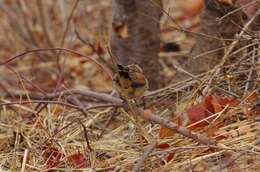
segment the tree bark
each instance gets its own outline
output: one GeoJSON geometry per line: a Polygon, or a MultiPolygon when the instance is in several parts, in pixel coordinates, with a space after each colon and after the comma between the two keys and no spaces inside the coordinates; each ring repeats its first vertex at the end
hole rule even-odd
{"type": "MultiPolygon", "coordinates": [[[[246,6],[247,7],[242,10],[247,14],[248,18],[249,18],[253,17],[260,7],[260,1],[258,0],[259,1],[251,0],[239,0],[240,5],[242,6],[246,6]],[[248,6],[249,2],[251,5],[248,6]]],[[[260,29],[260,15],[258,15],[253,23],[252,22],[251,29],[253,31],[259,31],[260,29]]]]}
{"type": "Polygon", "coordinates": [[[113,0],[112,8],[113,16],[112,23],[111,44],[112,52],[116,57],[119,64],[125,65],[132,64],[136,64],[140,65],[144,72],[149,82],[149,86],[151,90],[156,89],[160,86],[160,66],[158,62],[158,54],[160,46],[160,22],[159,22],[161,15],[161,0],[158,0],[155,2],[148,0],[113,0]]]}
{"type": "Polygon", "coordinates": [[[221,4],[221,1],[217,0],[204,0],[204,9],[201,15],[200,26],[200,33],[208,36],[206,37],[198,35],[194,46],[191,51],[191,57],[188,63],[189,71],[194,74],[199,74],[207,71],[213,68],[216,64],[220,62],[224,54],[224,48],[230,44],[230,41],[226,41],[226,39],[234,39],[236,33],[239,33],[245,21],[245,15],[241,10],[235,13],[230,15],[222,20],[221,22],[216,20],[219,18],[240,7],[236,4],[230,5],[221,4]],[[210,51],[212,52],[198,58],[195,57],[210,51]]]}

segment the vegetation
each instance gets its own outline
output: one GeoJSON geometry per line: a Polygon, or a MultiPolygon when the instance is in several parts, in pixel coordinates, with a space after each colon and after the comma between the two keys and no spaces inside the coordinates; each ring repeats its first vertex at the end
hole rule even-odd
{"type": "Polygon", "coordinates": [[[259,1],[253,0],[145,0],[141,1],[135,0],[95,0],[39,0],[35,1],[23,0],[0,0],[0,171],[102,171],[106,172],[119,171],[215,171],[260,171],[260,122],[260,82],[259,45],[260,39],[259,26],[260,20],[259,1]]]}

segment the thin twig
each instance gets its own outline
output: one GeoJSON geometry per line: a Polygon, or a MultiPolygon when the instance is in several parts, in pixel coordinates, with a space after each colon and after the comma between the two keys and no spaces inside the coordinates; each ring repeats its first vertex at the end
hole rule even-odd
{"type": "Polygon", "coordinates": [[[251,82],[249,81],[253,79],[252,78],[256,65],[255,63],[256,63],[257,58],[256,58],[258,54],[257,53],[257,49],[256,51],[257,47],[255,45],[253,48],[253,56],[251,58],[251,66],[248,76],[247,81],[245,86],[244,95],[245,97],[247,93],[251,82]]]}
{"type": "Polygon", "coordinates": [[[112,80],[112,75],[110,70],[102,64],[100,63],[95,59],[89,56],[84,55],[76,51],[70,49],[64,48],[40,48],[38,49],[34,49],[26,51],[20,54],[14,56],[8,59],[3,62],[0,62],[0,66],[5,65],[10,62],[18,58],[22,58],[25,55],[37,52],[46,51],[63,51],[74,54],[78,56],[84,57],[92,61],[100,67],[112,80]]]}
{"type": "Polygon", "coordinates": [[[25,149],[23,158],[22,165],[21,172],[25,172],[25,168],[28,154],[28,151],[29,153],[28,149],[25,149]]]}
{"type": "Polygon", "coordinates": [[[78,119],[78,122],[82,125],[84,133],[85,138],[87,145],[87,146],[89,150],[89,151],[93,151],[93,149],[91,147],[88,136],[86,127],[85,126],[82,121],[78,119]]]}
{"type": "MultiPolygon", "coordinates": [[[[236,40],[233,41],[228,48],[220,63],[215,66],[210,72],[211,73],[210,77],[209,82],[212,82],[213,78],[218,75],[221,70],[220,70],[222,66],[226,63],[227,59],[231,56],[230,55],[235,48],[236,46],[239,42],[241,38],[245,33],[249,27],[253,22],[257,16],[260,10],[260,8],[253,17],[246,23],[241,31],[237,37],[236,40]]],[[[208,90],[207,89],[209,88],[205,88],[203,92],[206,94],[208,90]]],[[[210,85],[209,83],[208,85],[210,85]]]]}
{"type": "Polygon", "coordinates": [[[247,3],[247,4],[240,7],[226,14],[218,19],[218,21],[221,21],[225,18],[243,9],[243,8],[247,8],[249,6],[255,4],[253,3],[257,3],[258,0],[254,0],[254,1],[247,3]]]}
{"type": "Polygon", "coordinates": [[[161,125],[174,131],[186,137],[193,139],[193,140],[198,142],[202,144],[210,146],[211,145],[217,145],[217,144],[216,140],[213,139],[206,136],[204,136],[200,134],[198,134],[189,130],[184,127],[178,125],[172,122],[165,119],[160,118],[159,116],[151,113],[148,115],[143,113],[141,109],[139,109],[140,113],[139,113],[144,119],[149,120],[156,123],[161,125]]]}
{"type": "Polygon", "coordinates": [[[63,34],[62,39],[60,45],[60,47],[63,47],[65,40],[67,34],[69,29],[69,25],[72,19],[72,18],[77,6],[78,6],[79,0],[75,0],[75,1],[72,8],[69,16],[66,23],[65,30],[63,34]]]}
{"type": "Polygon", "coordinates": [[[26,8],[26,7],[25,3],[26,4],[24,1],[17,0],[16,3],[17,1],[16,5],[17,4],[19,11],[20,11],[23,18],[23,21],[28,35],[31,42],[35,45],[37,46],[35,47],[39,47],[39,42],[37,42],[33,34],[31,33],[33,33],[32,29],[28,20],[28,16],[27,18],[26,13],[24,8],[26,8]]]}
{"type": "MultiPolygon", "coordinates": [[[[242,151],[242,152],[235,154],[232,155],[229,159],[224,162],[218,163],[220,164],[209,171],[216,172],[220,172],[222,171],[230,165],[239,158],[247,153],[247,151],[242,151]]],[[[254,148],[254,146],[256,146],[260,144],[260,139],[256,140],[253,144],[254,145],[250,145],[246,146],[246,149],[254,148]]]]}
{"type": "Polygon", "coordinates": [[[40,16],[41,23],[43,30],[43,32],[45,36],[47,43],[49,47],[53,48],[54,46],[50,37],[46,24],[46,17],[45,19],[46,12],[45,14],[46,10],[44,9],[45,7],[45,5],[43,5],[42,0],[38,0],[36,1],[40,16]]]}
{"type": "Polygon", "coordinates": [[[253,17],[246,23],[241,31],[237,37],[236,40],[234,40],[228,48],[223,58],[219,64],[214,67],[212,71],[215,72],[219,69],[217,68],[219,68],[224,65],[227,59],[232,52],[235,47],[239,42],[241,38],[247,30],[249,27],[253,22],[257,16],[260,11],[260,8],[253,17]]]}
{"type": "Polygon", "coordinates": [[[80,110],[83,110],[80,107],[72,104],[59,101],[42,100],[31,100],[29,101],[20,101],[12,102],[4,103],[0,103],[0,107],[3,106],[7,106],[19,104],[25,104],[40,103],[55,104],[66,106],[68,106],[68,107],[80,110]]]}
{"type": "Polygon", "coordinates": [[[157,142],[154,142],[152,143],[148,146],[147,147],[144,151],[143,155],[141,157],[138,161],[133,170],[133,172],[139,172],[140,170],[144,165],[145,161],[149,155],[154,149],[157,144],[157,142]]]}
{"type": "MultiPolygon", "coordinates": [[[[90,97],[98,100],[101,101],[109,102],[115,105],[122,106],[123,104],[123,100],[119,98],[114,97],[108,94],[96,92],[95,91],[79,89],[70,89],[65,91],[61,91],[56,93],[48,93],[44,94],[40,93],[33,93],[35,92],[29,93],[24,91],[11,89],[8,89],[8,92],[11,92],[13,96],[26,97],[27,93],[31,98],[38,99],[44,99],[44,100],[48,99],[52,99],[57,97],[61,95],[63,95],[63,96],[72,94],[79,95],[87,97],[90,97]]],[[[7,92],[3,93],[0,92],[1,97],[2,96],[6,96],[7,92]]]]}

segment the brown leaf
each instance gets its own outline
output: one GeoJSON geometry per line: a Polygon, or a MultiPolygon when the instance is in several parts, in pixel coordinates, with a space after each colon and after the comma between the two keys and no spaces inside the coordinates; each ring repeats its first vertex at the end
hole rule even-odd
{"type": "MultiPolygon", "coordinates": [[[[169,148],[171,146],[167,143],[163,143],[158,145],[157,144],[156,148],[165,149],[169,148]]],[[[167,163],[168,162],[173,159],[175,152],[174,151],[170,153],[169,153],[166,158],[167,163]]]]}
{"type": "Polygon", "coordinates": [[[219,97],[213,96],[212,104],[214,108],[214,112],[217,113],[222,111],[223,110],[223,106],[220,104],[220,100],[217,98],[219,97]]]}
{"type": "Polygon", "coordinates": [[[252,108],[245,114],[249,117],[255,117],[260,116],[260,108],[259,104],[256,104],[255,107],[252,108]]]}
{"type": "Polygon", "coordinates": [[[168,162],[172,160],[175,154],[176,153],[170,153],[166,158],[167,163],[168,162]]]}
{"type": "Polygon", "coordinates": [[[171,146],[167,143],[161,143],[163,144],[158,144],[156,147],[156,148],[165,149],[169,148],[171,146]]]}
{"type": "MultiPolygon", "coordinates": [[[[202,120],[203,119],[207,118],[210,114],[208,110],[203,106],[204,105],[200,103],[200,104],[195,105],[191,107],[188,110],[187,108],[187,112],[189,119],[189,124],[192,124],[202,120]]],[[[208,123],[205,121],[200,122],[197,126],[196,124],[196,127],[203,126],[207,125],[208,123]]]]}
{"type": "Polygon", "coordinates": [[[83,154],[79,152],[74,154],[73,154],[68,157],[69,162],[71,163],[74,168],[85,168],[90,166],[90,164],[83,154]]]}
{"type": "Polygon", "coordinates": [[[174,135],[175,132],[171,129],[167,128],[163,126],[160,128],[159,138],[160,136],[161,140],[163,138],[168,138],[174,135]]]}
{"type": "MultiPolygon", "coordinates": [[[[196,122],[200,121],[206,118],[211,115],[214,111],[214,109],[212,105],[212,96],[208,96],[204,98],[204,99],[201,103],[194,105],[186,110],[188,115],[189,120],[189,124],[192,124],[196,122]]],[[[208,125],[208,122],[204,121],[203,121],[198,124],[192,127],[194,128],[198,127],[202,127],[208,125]]]]}
{"type": "Polygon", "coordinates": [[[214,112],[217,113],[223,110],[225,107],[226,106],[228,105],[230,107],[235,107],[241,102],[235,99],[224,97],[219,96],[215,95],[213,97],[212,104],[214,108],[214,112]]]}
{"type": "Polygon", "coordinates": [[[245,102],[250,103],[255,103],[253,102],[257,101],[258,97],[257,94],[257,90],[254,90],[248,94],[245,98],[245,102]]]}
{"type": "Polygon", "coordinates": [[[53,147],[49,147],[45,146],[43,152],[43,156],[46,162],[45,163],[45,167],[46,169],[56,167],[60,164],[60,160],[64,157],[64,154],[58,150],[59,149],[53,147]]]}
{"type": "MultiPolygon", "coordinates": [[[[161,126],[159,136],[162,140],[162,138],[167,138],[171,137],[176,133],[171,129],[167,128],[163,126],[161,126]]],[[[173,119],[170,121],[174,122],[173,119]]],[[[176,115],[171,115],[174,116],[176,115]]]]}

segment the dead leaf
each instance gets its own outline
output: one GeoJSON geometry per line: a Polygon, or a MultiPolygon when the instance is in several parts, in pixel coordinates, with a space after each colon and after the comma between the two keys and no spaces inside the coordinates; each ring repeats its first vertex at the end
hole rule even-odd
{"type": "Polygon", "coordinates": [[[175,153],[170,153],[166,158],[167,163],[168,162],[171,161],[174,157],[175,153]]]}
{"type": "Polygon", "coordinates": [[[46,169],[56,167],[60,164],[60,160],[64,157],[64,154],[56,148],[52,147],[49,147],[45,146],[43,152],[43,156],[46,162],[45,163],[45,167],[46,169]]]}
{"type": "MultiPolygon", "coordinates": [[[[163,126],[161,126],[159,136],[161,139],[166,138],[172,137],[175,133],[172,129],[167,128],[163,126]]],[[[173,120],[175,119],[170,120],[173,122],[175,122],[173,120]]],[[[174,114],[171,116],[176,116],[174,114]]]]}
{"type": "MultiPolygon", "coordinates": [[[[169,148],[171,146],[167,143],[163,143],[158,145],[157,144],[156,148],[165,149],[169,148]]],[[[174,156],[175,152],[173,151],[167,155],[166,160],[168,162],[172,160],[174,156]]]]}
{"type": "Polygon", "coordinates": [[[175,132],[171,129],[167,128],[163,126],[160,128],[160,132],[159,136],[161,139],[164,138],[168,138],[174,135],[175,132]]]}
{"type": "Polygon", "coordinates": [[[212,104],[214,108],[214,112],[217,113],[221,111],[227,106],[231,107],[235,107],[241,102],[235,99],[224,97],[219,96],[215,95],[213,97],[212,104]]]}
{"type": "Polygon", "coordinates": [[[160,143],[162,144],[158,144],[156,147],[156,148],[165,149],[169,148],[171,146],[167,143],[160,143]]]}
{"type": "Polygon", "coordinates": [[[69,162],[71,163],[73,167],[77,169],[78,168],[85,168],[90,166],[90,163],[85,157],[82,153],[78,152],[78,153],[73,154],[68,157],[69,162]]]}
{"type": "Polygon", "coordinates": [[[255,103],[253,102],[257,101],[258,97],[257,96],[257,90],[255,90],[251,92],[245,97],[245,102],[250,103],[255,103]]]}
{"type": "MultiPolygon", "coordinates": [[[[193,124],[194,123],[202,120],[206,118],[211,115],[214,111],[214,109],[212,105],[212,96],[208,96],[204,98],[204,99],[201,103],[194,105],[186,110],[188,115],[189,120],[189,124],[193,124]]],[[[196,127],[208,125],[208,122],[204,121],[203,121],[197,125],[196,126],[196,127]]]]}

